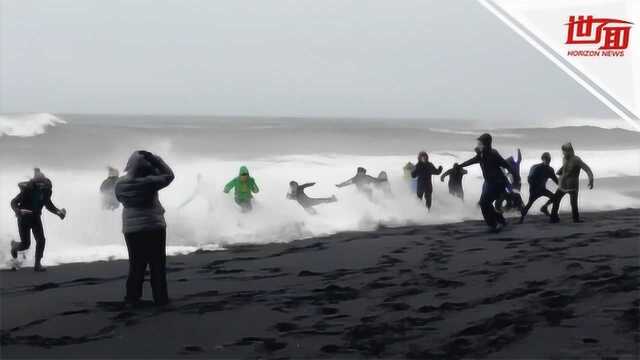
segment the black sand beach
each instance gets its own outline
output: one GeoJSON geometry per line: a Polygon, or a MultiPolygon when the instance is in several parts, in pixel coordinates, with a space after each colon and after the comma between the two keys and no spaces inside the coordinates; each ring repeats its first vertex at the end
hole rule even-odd
{"type": "MultiPolygon", "coordinates": [[[[169,258],[169,288],[173,303],[165,308],[124,309],[121,304],[127,267],[125,261],[73,264],[51,267],[47,273],[35,273],[29,269],[2,272],[1,354],[3,358],[352,358],[372,357],[389,358],[590,358],[627,359],[638,358],[640,290],[640,208],[584,214],[585,224],[572,224],[565,213],[561,225],[550,225],[544,217],[530,216],[524,225],[511,225],[499,234],[488,234],[484,225],[478,221],[442,225],[380,229],[373,232],[354,232],[284,244],[236,247],[227,251],[197,253],[169,258]]],[[[150,289],[145,284],[145,298],[150,299],[150,289]]]]}

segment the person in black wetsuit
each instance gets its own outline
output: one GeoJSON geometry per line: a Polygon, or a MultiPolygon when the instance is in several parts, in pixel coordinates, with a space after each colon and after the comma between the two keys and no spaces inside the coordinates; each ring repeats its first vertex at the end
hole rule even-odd
{"type": "Polygon", "coordinates": [[[519,176],[517,173],[496,150],[492,148],[492,138],[490,134],[484,133],[478,139],[478,143],[475,149],[476,153],[474,157],[464,162],[460,166],[463,168],[473,164],[479,164],[481,168],[484,180],[481,197],[479,203],[485,221],[492,231],[500,231],[503,226],[507,224],[501,213],[497,212],[493,204],[497,200],[501,198],[505,192],[507,184],[507,179],[502,170],[503,167],[513,176],[515,182],[520,182],[519,176]]]}
{"type": "Polygon", "coordinates": [[[66,210],[57,208],[53,203],[51,199],[52,193],[52,182],[41,172],[39,168],[34,168],[34,177],[30,180],[19,184],[20,192],[11,202],[11,206],[17,218],[18,225],[21,242],[11,241],[11,256],[16,259],[19,251],[29,250],[31,238],[31,232],[33,233],[36,243],[35,262],[34,271],[40,272],[45,270],[41,263],[43,257],[45,246],[45,237],[41,219],[42,209],[44,206],[49,211],[64,219],[66,215],[66,210]]]}
{"type": "Polygon", "coordinates": [[[350,179],[343,182],[335,185],[335,186],[339,188],[351,185],[355,185],[358,190],[366,195],[370,200],[372,197],[372,191],[369,185],[379,182],[380,180],[376,178],[366,174],[366,169],[362,167],[358,167],[356,175],[350,179]]]}
{"type": "Polygon", "coordinates": [[[541,157],[542,162],[534,165],[530,169],[528,177],[529,189],[529,198],[527,203],[522,210],[521,214],[520,223],[523,223],[528,212],[535,201],[539,198],[544,196],[548,198],[548,200],[539,211],[549,216],[548,207],[552,203],[553,193],[546,188],[546,182],[550,179],[558,185],[558,179],[553,168],[549,165],[551,161],[551,157],[548,152],[544,152],[541,157]]]}
{"type": "Polygon", "coordinates": [[[119,177],[119,173],[117,169],[109,166],[108,169],[108,176],[102,183],[100,187],[100,191],[102,198],[102,208],[106,210],[116,210],[120,204],[115,196],[115,185],[119,177]]]}
{"type": "Polygon", "coordinates": [[[462,183],[462,179],[464,175],[468,173],[466,170],[461,167],[458,163],[454,163],[452,168],[448,170],[441,175],[441,181],[444,182],[445,177],[449,176],[448,187],[450,194],[463,200],[464,200],[464,193],[462,183]]]}
{"type": "Polygon", "coordinates": [[[335,195],[327,198],[311,198],[305,194],[304,189],[315,185],[315,183],[307,183],[300,185],[295,181],[292,181],[289,183],[290,187],[290,191],[287,195],[288,199],[296,200],[306,211],[312,214],[316,213],[315,209],[313,209],[314,206],[325,203],[330,203],[338,201],[335,195]]]}

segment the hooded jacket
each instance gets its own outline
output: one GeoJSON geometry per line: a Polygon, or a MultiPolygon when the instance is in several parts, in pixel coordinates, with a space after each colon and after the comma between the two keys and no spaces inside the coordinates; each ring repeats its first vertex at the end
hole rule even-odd
{"type": "Polygon", "coordinates": [[[174,174],[170,167],[158,156],[145,152],[136,151],[131,155],[125,168],[127,174],[119,178],[115,186],[115,194],[118,201],[122,203],[124,209],[122,214],[123,224],[123,233],[127,234],[136,232],[160,230],[167,228],[164,216],[165,211],[159,200],[158,191],[168,186],[174,179],[174,174]]]}
{"type": "Polygon", "coordinates": [[[253,197],[252,193],[258,193],[259,189],[253,177],[249,176],[249,172],[246,166],[241,166],[239,172],[239,176],[233,179],[225,185],[224,190],[225,193],[229,193],[234,188],[234,197],[237,202],[243,202],[250,201],[253,197]],[[239,177],[243,175],[247,175],[248,177],[247,181],[243,182],[239,177]]]}
{"type": "Polygon", "coordinates": [[[580,170],[584,170],[587,174],[589,179],[589,184],[593,184],[594,179],[591,169],[582,161],[580,157],[576,156],[571,143],[562,144],[562,150],[568,154],[563,159],[563,166],[558,170],[557,174],[560,175],[559,182],[559,189],[565,192],[578,191],[579,187],[579,178],[580,170]]]}
{"type": "Polygon", "coordinates": [[[436,168],[432,163],[428,161],[428,156],[426,162],[420,161],[421,157],[427,156],[426,152],[420,152],[418,155],[418,161],[413,170],[411,174],[413,178],[417,178],[417,183],[418,189],[425,189],[425,192],[431,193],[433,188],[431,176],[438,175],[442,173],[442,167],[436,168]]]}
{"type": "Polygon", "coordinates": [[[20,192],[11,202],[11,209],[15,212],[16,216],[21,217],[20,210],[30,210],[35,215],[39,216],[42,212],[42,208],[45,207],[51,212],[57,214],[59,210],[51,201],[52,191],[52,182],[47,178],[42,178],[40,179],[32,179],[18,184],[20,192]]]}
{"type": "Polygon", "coordinates": [[[485,182],[492,184],[506,185],[508,181],[501,168],[505,168],[514,178],[514,183],[520,183],[520,176],[512,167],[498,152],[498,151],[492,148],[491,137],[487,134],[486,134],[477,139],[482,142],[484,146],[483,150],[479,152],[472,158],[460,164],[461,167],[465,167],[477,163],[480,165],[485,182]]]}
{"type": "Polygon", "coordinates": [[[558,185],[558,178],[557,178],[553,168],[545,163],[541,162],[532,166],[529,171],[528,180],[530,191],[535,193],[539,193],[543,192],[546,188],[546,184],[549,178],[558,185]]]}

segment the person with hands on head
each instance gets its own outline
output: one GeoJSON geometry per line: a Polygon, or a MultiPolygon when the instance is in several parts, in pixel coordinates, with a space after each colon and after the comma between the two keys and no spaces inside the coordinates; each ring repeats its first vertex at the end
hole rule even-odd
{"type": "Polygon", "coordinates": [[[587,173],[588,179],[588,188],[593,190],[594,182],[594,178],[593,173],[590,168],[580,157],[576,156],[572,144],[569,142],[564,144],[561,148],[563,155],[563,165],[557,172],[559,179],[558,188],[553,197],[553,202],[552,211],[550,217],[550,222],[555,223],[559,222],[559,218],[558,214],[560,203],[565,194],[569,194],[573,221],[576,223],[582,222],[579,215],[578,204],[579,180],[580,171],[583,170],[587,173]]]}
{"type": "Polygon", "coordinates": [[[41,263],[43,256],[46,242],[41,218],[43,206],[52,213],[63,219],[66,217],[66,208],[58,209],[53,203],[51,199],[52,195],[52,182],[43,174],[39,168],[34,168],[34,176],[28,181],[19,183],[20,193],[11,200],[11,207],[17,218],[20,242],[11,241],[11,257],[16,260],[19,251],[24,251],[29,249],[31,241],[31,234],[32,232],[36,242],[35,260],[34,271],[41,272],[46,270],[41,263]]]}
{"type": "Polygon", "coordinates": [[[421,151],[418,155],[418,162],[412,172],[412,178],[417,178],[417,187],[416,192],[417,196],[421,201],[424,197],[427,209],[430,210],[432,203],[432,198],[433,186],[431,177],[434,175],[438,175],[442,173],[444,167],[440,166],[437,168],[430,162],[428,155],[425,151],[421,151]]]}
{"type": "Polygon", "coordinates": [[[173,171],[162,158],[147,151],[135,151],[129,158],[125,168],[126,175],[120,177],[116,183],[115,190],[116,198],[123,204],[122,226],[129,257],[129,270],[126,285],[126,291],[125,302],[132,306],[137,305],[141,297],[146,268],[149,266],[153,298],[156,305],[164,305],[169,303],[166,275],[166,222],[164,216],[165,210],[159,200],[158,192],[168,186],[175,178],[173,171]]]}

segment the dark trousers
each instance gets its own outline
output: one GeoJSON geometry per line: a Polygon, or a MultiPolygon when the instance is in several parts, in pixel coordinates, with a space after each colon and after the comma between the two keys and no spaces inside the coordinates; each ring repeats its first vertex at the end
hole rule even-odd
{"type": "Polygon", "coordinates": [[[558,213],[560,204],[562,199],[566,194],[570,194],[570,201],[573,221],[577,222],[580,218],[578,208],[578,190],[567,192],[557,189],[555,194],[554,194],[552,199],[553,203],[551,214],[551,219],[557,221],[559,218],[558,213]]]}
{"type": "Polygon", "coordinates": [[[483,188],[479,203],[486,224],[492,228],[495,228],[498,222],[503,224],[506,222],[502,214],[498,212],[494,206],[494,202],[502,198],[505,193],[505,183],[492,183],[484,182],[483,188]]]}
{"type": "Polygon", "coordinates": [[[36,247],[35,258],[37,262],[42,259],[45,247],[45,239],[43,227],[40,215],[33,214],[29,215],[23,215],[18,217],[18,224],[19,234],[21,242],[17,248],[18,251],[23,251],[29,249],[31,242],[31,233],[32,231],[36,242],[36,247]]]}
{"type": "Polygon", "coordinates": [[[535,201],[541,197],[545,196],[549,199],[542,207],[545,208],[552,203],[552,198],[553,200],[554,193],[549,190],[545,188],[545,189],[530,191],[528,201],[522,211],[522,217],[525,217],[535,201]]]}
{"type": "Polygon", "coordinates": [[[417,197],[421,200],[424,198],[426,205],[427,209],[430,209],[432,204],[432,191],[433,191],[432,187],[421,185],[419,182],[417,189],[417,197]]]}
{"type": "Polygon", "coordinates": [[[129,257],[129,272],[126,284],[126,300],[132,302],[138,301],[142,295],[142,289],[147,265],[149,265],[150,271],[150,280],[154,301],[159,304],[167,303],[168,297],[166,274],[166,232],[163,228],[162,230],[144,231],[124,234],[129,257]]]}

